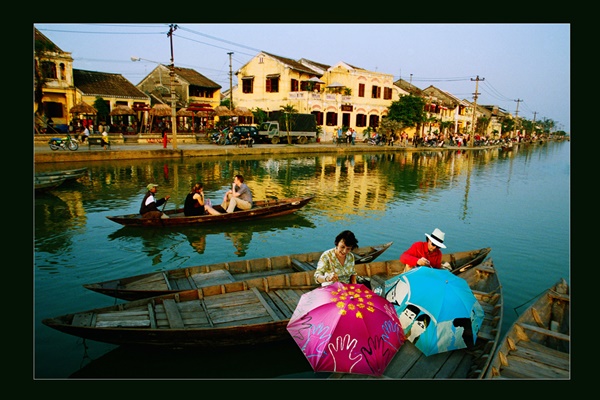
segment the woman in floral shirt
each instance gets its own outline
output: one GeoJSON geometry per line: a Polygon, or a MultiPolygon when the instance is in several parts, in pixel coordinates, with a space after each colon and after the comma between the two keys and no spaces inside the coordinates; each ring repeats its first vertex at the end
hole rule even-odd
{"type": "Polygon", "coordinates": [[[357,248],[358,242],[353,232],[346,230],[336,236],[335,241],[335,248],[326,251],[320,256],[314,276],[315,281],[323,286],[326,286],[337,281],[344,283],[356,283],[355,257],[351,250],[357,248]]]}

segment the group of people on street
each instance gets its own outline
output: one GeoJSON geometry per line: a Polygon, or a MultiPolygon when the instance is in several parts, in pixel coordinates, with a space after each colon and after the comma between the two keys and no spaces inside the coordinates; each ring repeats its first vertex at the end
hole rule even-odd
{"type": "MultiPolygon", "coordinates": [[[[326,286],[335,282],[350,283],[357,283],[357,275],[355,267],[355,258],[352,250],[358,247],[358,241],[352,231],[344,230],[336,236],[334,243],[335,247],[324,252],[321,256],[318,262],[314,277],[316,283],[326,286]]],[[[414,242],[406,251],[401,254],[400,261],[405,264],[405,273],[413,268],[424,266],[439,269],[443,268],[450,270],[451,267],[449,263],[442,264],[442,254],[441,249],[447,247],[444,245],[445,233],[436,227],[431,234],[425,234],[426,240],[414,242]]]]}
{"type": "Polygon", "coordinates": [[[351,127],[347,129],[347,130],[344,134],[343,129],[341,126],[336,129],[336,146],[340,146],[344,143],[346,143],[346,146],[353,145],[355,145],[356,141],[357,134],[355,130],[351,127]]]}
{"type": "MultiPolygon", "coordinates": [[[[234,178],[231,189],[226,192],[220,207],[227,213],[231,213],[237,210],[250,210],[253,205],[253,198],[251,190],[244,181],[244,177],[238,173],[234,178]]],[[[210,199],[204,197],[203,183],[195,183],[186,197],[184,203],[184,216],[198,216],[207,214],[214,215],[219,215],[223,213],[214,208],[210,199]]],[[[158,184],[152,183],[147,185],[147,192],[142,201],[139,212],[142,218],[169,218],[169,216],[157,208],[169,201],[170,195],[157,200],[156,195],[158,184]]]]}

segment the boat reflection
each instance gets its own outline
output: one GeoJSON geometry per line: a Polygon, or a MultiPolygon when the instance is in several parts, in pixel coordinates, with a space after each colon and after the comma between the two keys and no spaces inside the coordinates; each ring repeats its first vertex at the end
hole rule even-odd
{"type": "Polygon", "coordinates": [[[218,237],[222,236],[234,246],[234,253],[239,257],[245,256],[254,234],[258,234],[300,228],[317,228],[314,223],[301,214],[296,213],[287,215],[255,221],[240,222],[222,226],[211,225],[196,227],[162,228],[154,229],[125,226],[108,235],[109,241],[121,240],[125,243],[130,243],[137,239],[141,239],[143,247],[148,254],[154,254],[158,256],[162,250],[170,245],[169,243],[176,242],[178,237],[185,236],[193,249],[200,254],[204,254],[207,244],[207,237],[218,237]]]}

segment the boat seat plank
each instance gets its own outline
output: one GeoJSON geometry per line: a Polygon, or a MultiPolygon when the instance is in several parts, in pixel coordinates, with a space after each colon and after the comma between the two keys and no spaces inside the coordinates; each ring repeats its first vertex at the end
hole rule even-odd
{"type": "Polygon", "coordinates": [[[524,341],[520,341],[517,346],[517,350],[509,354],[514,353],[523,358],[528,358],[564,369],[568,369],[569,365],[570,357],[569,353],[562,352],[548,347],[538,343],[524,341]]]}
{"type": "Polygon", "coordinates": [[[268,293],[270,297],[276,304],[278,309],[284,314],[286,318],[291,318],[296,307],[300,299],[300,295],[293,290],[280,289],[275,292],[270,292],[268,293]]]}
{"type": "Polygon", "coordinates": [[[559,369],[536,362],[533,360],[525,359],[511,355],[508,355],[508,365],[503,367],[500,372],[504,377],[534,378],[547,379],[553,378],[558,379],[568,378],[569,374],[569,370],[559,369]]]}
{"type": "Polygon", "coordinates": [[[133,309],[125,311],[119,311],[96,314],[96,320],[95,327],[150,327],[150,321],[147,306],[142,309],[133,309]]]}
{"type": "Polygon", "coordinates": [[[128,290],[161,290],[170,289],[170,286],[168,284],[163,272],[160,272],[138,280],[122,285],[122,288],[128,290]]]}
{"type": "Polygon", "coordinates": [[[164,299],[163,303],[169,324],[173,329],[180,329],[184,328],[184,324],[176,302],[172,299],[164,299]]]}
{"type": "Polygon", "coordinates": [[[195,285],[194,289],[197,288],[207,286],[217,285],[235,282],[236,280],[232,274],[228,270],[224,269],[221,269],[208,272],[192,274],[191,277],[195,285]]]}
{"type": "Polygon", "coordinates": [[[257,298],[261,303],[265,309],[273,319],[275,321],[281,320],[278,314],[273,310],[269,303],[265,301],[265,300],[257,288],[254,287],[250,289],[255,295],[257,298]]]}
{"type": "Polygon", "coordinates": [[[190,281],[185,277],[181,278],[171,278],[170,283],[171,288],[168,290],[175,290],[180,291],[196,289],[196,287],[191,285],[190,281]]]}
{"type": "Polygon", "coordinates": [[[77,326],[86,327],[93,326],[92,321],[93,323],[94,316],[95,314],[91,312],[87,312],[89,313],[80,313],[75,315],[71,324],[73,326],[77,326]]]}
{"type": "Polygon", "coordinates": [[[308,262],[301,261],[294,258],[291,258],[291,260],[292,268],[297,271],[313,271],[317,268],[314,265],[308,262]]]}
{"type": "Polygon", "coordinates": [[[405,341],[404,343],[388,365],[384,373],[385,376],[394,379],[400,379],[405,377],[412,367],[425,357],[421,351],[411,342],[405,341]]]}
{"type": "Polygon", "coordinates": [[[523,323],[519,323],[518,325],[524,329],[545,335],[549,337],[551,337],[566,341],[570,341],[570,336],[557,332],[547,329],[523,323]]]}

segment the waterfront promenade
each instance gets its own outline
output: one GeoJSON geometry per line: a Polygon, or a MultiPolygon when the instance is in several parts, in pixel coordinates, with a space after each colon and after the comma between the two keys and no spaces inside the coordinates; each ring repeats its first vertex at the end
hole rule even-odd
{"type": "Polygon", "coordinates": [[[338,146],[332,143],[311,143],[302,145],[270,144],[256,144],[250,148],[231,145],[201,144],[193,143],[179,143],[174,151],[172,144],[168,144],[167,149],[163,149],[162,144],[134,144],[116,143],[112,145],[110,150],[105,150],[98,146],[92,146],[90,150],[87,144],[80,144],[78,151],[51,150],[47,143],[34,142],[34,163],[79,162],[134,159],[161,158],[176,158],[210,156],[219,156],[285,154],[327,153],[336,152],[342,154],[357,152],[370,152],[379,153],[384,152],[417,151],[474,150],[497,147],[497,146],[476,147],[472,148],[466,147],[446,146],[442,148],[431,147],[373,146],[360,142],[353,146],[342,145],[338,146]]]}

